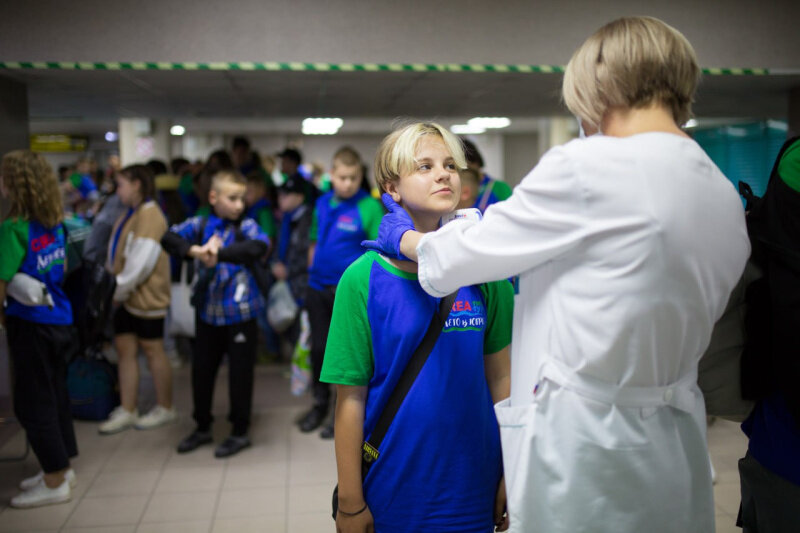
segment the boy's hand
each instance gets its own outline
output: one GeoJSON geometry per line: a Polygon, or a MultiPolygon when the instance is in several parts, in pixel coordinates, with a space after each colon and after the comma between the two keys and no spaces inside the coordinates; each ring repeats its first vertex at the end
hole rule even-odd
{"type": "Polygon", "coordinates": [[[337,533],[374,533],[374,521],[369,508],[362,512],[354,516],[346,516],[341,513],[337,513],[336,522],[336,529],[337,533]]]}
{"type": "Polygon", "coordinates": [[[390,212],[383,216],[379,228],[378,235],[376,240],[366,240],[361,242],[362,247],[380,252],[389,257],[402,260],[411,260],[400,252],[400,245],[403,234],[408,231],[416,229],[411,218],[405,210],[393,200],[390,194],[384,193],[381,200],[390,212]]]}
{"type": "Polygon", "coordinates": [[[282,281],[288,279],[288,274],[287,270],[285,266],[282,262],[276,262],[271,265],[271,270],[274,277],[278,280],[282,281]]]}
{"type": "Polygon", "coordinates": [[[500,481],[496,494],[494,516],[495,527],[496,527],[495,531],[500,532],[508,530],[509,526],[509,517],[506,510],[507,498],[505,486],[504,476],[500,481]]]}
{"type": "Polygon", "coordinates": [[[213,252],[215,256],[218,252],[221,247],[222,248],[224,243],[220,237],[216,235],[212,235],[212,237],[206,242],[205,247],[209,250],[213,252]]]}

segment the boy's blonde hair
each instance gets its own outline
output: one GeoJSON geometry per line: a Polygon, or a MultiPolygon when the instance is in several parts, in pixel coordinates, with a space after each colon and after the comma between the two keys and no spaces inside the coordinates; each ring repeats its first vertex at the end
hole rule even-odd
{"type": "Polygon", "coordinates": [[[629,108],[642,108],[657,102],[664,105],[670,110],[677,125],[683,125],[691,116],[691,106],[701,72],[692,46],[680,32],[660,20],[650,17],[624,17],[605,25],[586,40],[573,55],[565,70],[562,91],[562,98],[569,110],[583,121],[598,129],[607,110],[614,107],[629,108]]]}
{"type": "Polygon", "coordinates": [[[217,189],[221,183],[228,182],[246,186],[247,180],[239,171],[225,169],[219,171],[213,175],[211,182],[211,189],[217,189]]]}
{"type": "Polygon", "coordinates": [[[480,174],[472,168],[466,168],[464,169],[459,169],[459,174],[462,185],[467,184],[472,185],[473,194],[477,195],[478,190],[480,186],[481,178],[480,174]]]}
{"type": "Polygon", "coordinates": [[[35,221],[47,228],[55,227],[63,220],[64,214],[60,187],[52,168],[45,158],[40,154],[25,150],[15,150],[4,155],[0,164],[0,172],[10,203],[10,210],[7,217],[18,217],[31,221],[35,221]]]}
{"type": "Polygon", "coordinates": [[[334,166],[338,163],[347,166],[361,166],[362,164],[361,158],[356,150],[349,146],[343,146],[337,150],[333,157],[332,161],[334,166]]]}
{"type": "Polygon", "coordinates": [[[437,123],[429,122],[425,123],[420,122],[409,124],[394,131],[384,138],[379,148],[376,156],[374,173],[377,185],[384,192],[387,184],[399,180],[402,175],[407,175],[413,172],[417,148],[424,135],[435,135],[442,139],[459,169],[466,168],[466,162],[461,141],[447,129],[437,123]]]}

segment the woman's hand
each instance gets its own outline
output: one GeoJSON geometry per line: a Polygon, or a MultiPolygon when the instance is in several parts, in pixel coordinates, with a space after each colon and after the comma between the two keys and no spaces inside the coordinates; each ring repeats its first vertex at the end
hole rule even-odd
{"type": "Polygon", "coordinates": [[[364,511],[354,516],[347,516],[342,513],[337,513],[336,522],[336,529],[337,533],[374,533],[374,522],[369,508],[367,507],[364,511]]]}
{"type": "Polygon", "coordinates": [[[507,501],[504,477],[500,481],[497,491],[495,501],[494,519],[496,530],[499,532],[508,530],[509,526],[509,517],[506,508],[507,501]]]}
{"type": "Polygon", "coordinates": [[[379,228],[378,235],[376,240],[366,240],[361,242],[361,246],[371,250],[377,251],[389,257],[402,260],[411,260],[400,252],[401,239],[404,233],[415,230],[414,224],[411,218],[405,210],[393,200],[390,194],[384,193],[382,196],[382,201],[389,211],[382,219],[379,228]]]}

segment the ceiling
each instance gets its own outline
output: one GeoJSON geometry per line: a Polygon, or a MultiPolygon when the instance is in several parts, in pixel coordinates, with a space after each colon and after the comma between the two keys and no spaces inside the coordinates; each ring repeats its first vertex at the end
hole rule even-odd
{"type": "MultiPolygon", "coordinates": [[[[19,69],[0,71],[0,75],[25,83],[28,89],[29,111],[32,132],[68,131],[74,133],[98,133],[115,128],[119,117],[169,118],[196,129],[213,124],[220,134],[239,131],[247,123],[246,133],[299,133],[300,119],[310,116],[345,118],[344,132],[352,134],[367,133],[378,124],[382,132],[395,117],[440,118],[486,116],[507,116],[513,118],[517,128],[535,127],[533,118],[567,114],[559,100],[561,75],[536,73],[408,72],[168,71],[133,71],[19,69]]],[[[761,76],[705,76],[700,85],[694,109],[698,117],[736,117],[786,119],[789,88],[800,86],[800,74],[796,73],[761,76]]]]}

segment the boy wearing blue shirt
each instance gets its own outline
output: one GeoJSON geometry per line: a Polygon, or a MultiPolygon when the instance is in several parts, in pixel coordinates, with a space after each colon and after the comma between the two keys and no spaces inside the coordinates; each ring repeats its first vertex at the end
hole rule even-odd
{"type": "MultiPolygon", "coordinates": [[[[309,265],[309,285],[306,302],[311,331],[311,361],[314,374],[313,389],[314,405],[298,423],[302,432],[310,432],[321,425],[329,410],[330,398],[330,386],[319,380],[333,309],[334,296],[337,284],[346,268],[365,252],[360,244],[363,240],[376,238],[384,208],[362,188],[363,168],[360,156],[353,148],[345,146],[334,154],[330,178],[332,189],[317,200],[310,232],[309,265]]],[[[320,435],[324,438],[333,438],[333,425],[329,424],[320,435]]]]}
{"type": "Polygon", "coordinates": [[[215,456],[220,459],[237,453],[251,444],[247,434],[251,413],[257,334],[256,317],[264,312],[264,302],[248,266],[268,252],[269,240],[253,219],[241,218],[245,208],[244,198],[246,189],[244,177],[234,171],[220,171],[212,179],[209,201],[213,211],[208,217],[194,217],[170,228],[161,243],[168,252],[179,257],[197,259],[201,264],[193,298],[197,318],[195,350],[192,371],[192,384],[196,430],[180,442],[178,453],[185,453],[211,442],[212,398],[216,374],[224,354],[228,355],[229,369],[230,421],[233,425],[232,434],[215,449],[215,456]]]}
{"type": "MultiPolygon", "coordinates": [[[[337,385],[335,432],[338,473],[338,498],[337,531],[368,531],[393,532],[422,531],[484,533],[507,530],[499,430],[492,405],[509,395],[509,354],[514,293],[507,280],[460,288],[441,334],[394,417],[383,440],[377,458],[362,481],[362,443],[369,438],[407,364],[429,326],[440,301],[424,292],[418,282],[416,265],[399,255],[390,258],[370,250],[345,270],[338,287],[321,379],[337,385]]],[[[413,123],[389,135],[380,146],[375,165],[376,180],[407,212],[418,232],[436,231],[441,216],[454,210],[460,195],[459,169],[466,165],[458,138],[436,123],[413,123]]]]}

